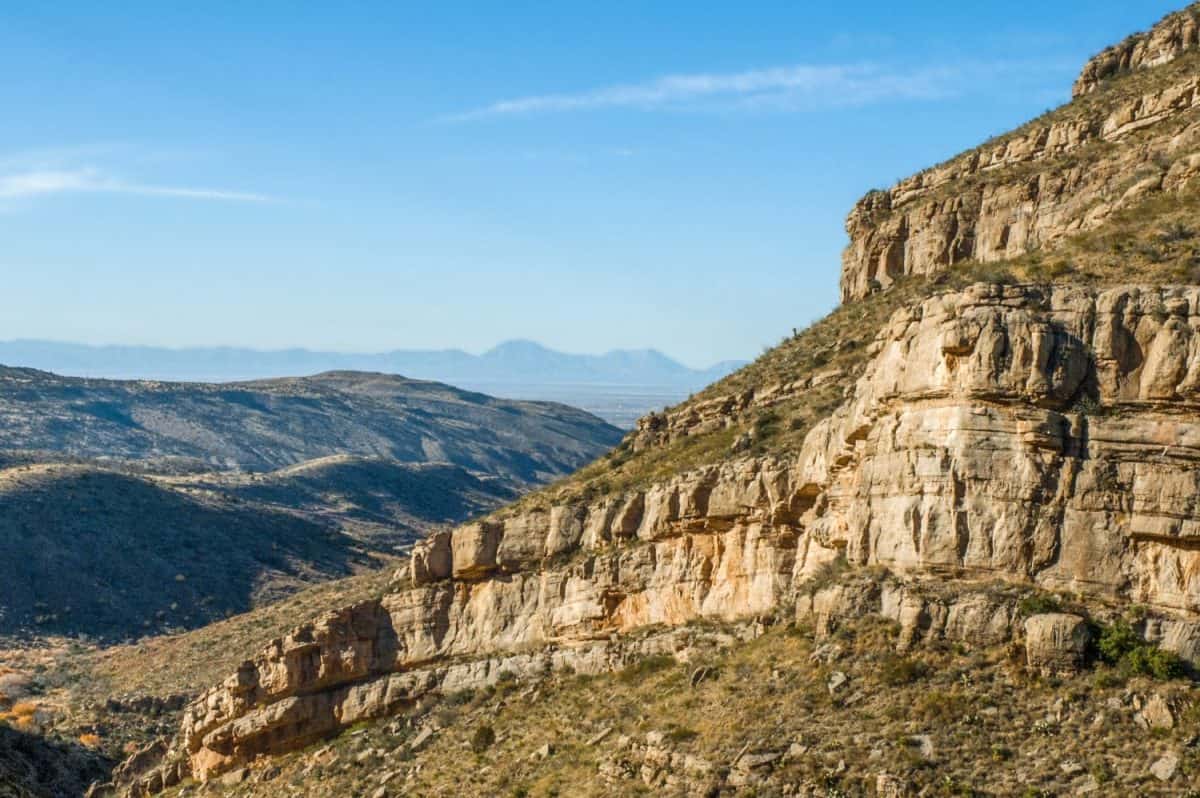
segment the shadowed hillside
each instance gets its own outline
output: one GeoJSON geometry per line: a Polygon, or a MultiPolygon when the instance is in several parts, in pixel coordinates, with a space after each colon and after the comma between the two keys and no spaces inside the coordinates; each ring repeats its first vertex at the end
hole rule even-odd
{"type": "Polygon", "coordinates": [[[91,783],[105,774],[110,765],[101,754],[80,744],[61,741],[49,741],[37,735],[28,734],[0,725],[0,798],[82,798],[91,783]]]}
{"type": "Polygon", "coordinates": [[[347,575],[376,563],[354,540],[328,525],[293,514],[217,497],[193,496],[149,479],[82,466],[20,466],[0,473],[0,628],[1,632],[80,633],[119,637],[171,627],[193,627],[274,599],[316,579],[347,575]]]}
{"type": "Polygon", "coordinates": [[[482,513],[517,495],[513,487],[503,479],[469,471],[459,466],[441,463],[403,463],[388,459],[333,455],[264,474],[214,473],[162,479],[188,492],[221,496],[225,501],[244,502],[336,525],[351,536],[375,548],[388,549],[408,545],[421,537],[431,526],[456,523],[482,513]]]}

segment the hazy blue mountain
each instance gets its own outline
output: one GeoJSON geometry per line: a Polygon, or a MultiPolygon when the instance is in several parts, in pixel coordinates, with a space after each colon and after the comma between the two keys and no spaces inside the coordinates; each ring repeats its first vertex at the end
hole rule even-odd
{"type": "Polygon", "coordinates": [[[617,350],[601,355],[566,354],[525,340],[508,341],[478,356],[459,350],[398,350],[380,353],[341,353],[294,349],[267,351],[228,347],[174,349],[143,346],[98,346],[37,340],[0,341],[0,364],[33,368],[70,376],[115,379],[144,379],[211,383],[305,375],[344,370],[390,373],[415,379],[432,380],[508,398],[559,401],[575,405],[622,426],[629,426],[634,419],[648,411],[675,402],[744,365],[732,360],[704,369],[692,369],[655,350],[617,350]]]}

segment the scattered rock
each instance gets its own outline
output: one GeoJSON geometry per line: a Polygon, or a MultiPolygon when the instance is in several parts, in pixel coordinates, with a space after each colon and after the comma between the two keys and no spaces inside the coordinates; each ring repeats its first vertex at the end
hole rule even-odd
{"type": "Polygon", "coordinates": [[[420,750],[431,740],[435,733],[431,727],[425,727],[410,741],[409,746],[411,750],[415,752],[420,750]]]}
{"type": "Polygon", "coordinates": [[[233,786],[241,784],[248,780],[251,771],[247,768],[240,768],[231,771],[221,776],[219,783],[223,786],[233,786]]]}
{"type": "Polygon", "coordinates": [[[908,786],[903,779],[884,773],[877,775],[875,786],[875,793],[878,798],[908,798],[909,794],[908,786]]]}
{"type": "Polygon", "coordinates": [[[1150,773],[1157,779],[1164,782],[1172,780],[1178,772],[1180,762],[1180,758],[1175,753],[1170,753],[1163,756],[1154,763],[1150,768],[1150,773]]]}
{"type": "Polygon", "coordinates": [[[606,727],[586,741],[586,745],[590,747],[600,743],[612,733],[614,727],[606,727]]]}
{"type": "Polygon", "coordinates": [[[830,694],[834,694],[848,684],[849,678],[843,671],[835,671],[830,676],[827,682],[827,688],[830,694]]]}
{"type": "Polygon", "coordinates": [[[1137,717],[1141,725],[1149,729],[1171,729],[1175,727],[1176,722],[1173,710],[1169,702],[1160,693],[1155,693],[1150,696],[1141,709],[1137,717]]]}
{"type": "Polygon", "coordinates": [[[782,758],[783,753],[775,751],[774,752],[752,753],[743,754],[736,763],[736,767],[742,770],[752,770],[766,768],[770,766],[782,758]]]}
{"type": "Polygon", "coordinates": [[[935,747],[931,736],[927,735],[913,735],[909,737],[910,743],[919,750],[922,757],[926,759],[932,759],[935,754],[935,747]]]}
{"type": "Polygon", "coordinates": [[[810,662],[817,664],[829,664],[841,658],[844,653],[844,649],[840,644],[832,642],[826,642],[818,646],[810,655],[810,662]]]}

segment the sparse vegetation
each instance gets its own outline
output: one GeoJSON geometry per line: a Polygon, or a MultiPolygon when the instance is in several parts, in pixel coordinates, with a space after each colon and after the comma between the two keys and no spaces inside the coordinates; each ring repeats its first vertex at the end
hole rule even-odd
{"type": "Polygon", "coordinates": [[[1128,676],[1148,676],[1162,681],[1182,677],[1185,673],[1184,663],[1177,655],[1146,642],[1126,619],[1119,619],[1108,624],[1100,624],[1096,646],[1099,656],[1104,662],[1117,667],[1128,676]]]}
{"type": "MultiPolygon", "coordinates": [[[[375,723],[360,734],[339,737],[346,751],[337,765],[315,766],[306,779],[291,782],[298,797],[370,793],[382,773],[419,766],[404,794],[482,796],[524,794],[533,798],[663,794],[662,788],[643,784],[637,750],[655,733],[663,750],[709,763],[715,772],[732,772],[741,750],[778,752],[782,757],[760,772],[784,783],[811,785],[819,794],[868,795],[878,773],[892,774],[915,793],[935,795],[1021,795],[1031,781],[1047,794],[1070,794],[1081,777],[1093,775],[1102,786],[1127,794],[1145,794],[1145,732],[1139,727],[1125,687],[1098,688],[1086,673],[1053,682],[1028,677],[1001,647],[962,654],[949,645],[933,645],[899,658],[893,641],[877,634],[880,620],[868,617],[848,621],[842,644],[850,646],[835,667],[845,670],[860,697],[851,703],[832,699],[826,688],[828,667],[812,657],[823,642],[782,622],[756,640],[693,655],[733,677],[690,684],[675,660],[654,657],[652,666],[587,677],[554,675],[539,683],[536,701],[482,694],[408,762],[388,756],[370,767],[353,764],[357,751],[391,748],[382,740],[404,717],[375,723]],[[504,729],[485,747],[476,743],[484,728],[504,729]],[[1046,712],[1062,698],[1060,719],[1046,720],[1046,712]],[[533,754],[548,744],[558,753],[545,760],[533,754]],[[880,677],[884,667],[904,676],[900,680],[880,677]],[[1063,769],[1066,761],[1079,761],[1079,771],[1063,769]],[[1098,712],[1108,719],[1102,727],[1092,724],[1098,712]],[[971,672],[971,687],[963,687],[963,670],[971,672]],[[632,768],[622,777],[621,762],[632,768]]],[[[310,751],[278,759],[285,781],[314,762],[310,751]]],[[[1158,737],[1159,744],[1181,746],[1196,731],[1190,721],[1158,737]]],[[[1180,747],[1186,772],[1200,772],[1200,752],[1180,747]]],[[[678,778],[701,778],[652,758],[678,778]]],[[[266,795],[267,784],[240,791],[244,795],[266,795]]],[[[215,794],[236,795],[238,788],[209,787],[215,794]]],[[[774,795],[770,786],[759,786],[759,796],[774,795]]]]}
{"type": "Polygon", "coordinates": [[[489,725],[484,724],[477,727],[471,739],[471,749],[477,754],[481,754],[488,750],[496,741],[496,736],[493,728],[489,725]]]}

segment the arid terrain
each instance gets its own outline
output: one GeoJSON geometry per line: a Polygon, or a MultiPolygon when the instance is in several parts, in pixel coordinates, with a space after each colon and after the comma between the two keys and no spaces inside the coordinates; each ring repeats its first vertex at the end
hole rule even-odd
{"type": "MultiPolygon", "coordinates": [[[[613,450],[558,480],[456,526],[432,530],[388,568],[329,582],[195,630],[102,648],[59,636],[3,652],[6,717],[14,796],[72,794],[84,773],[100,772],[92,796],[408,796],[1011,796],[1200,794],[1200,371],[1200,3],[1099,54],[1082,68],[1071,103],[859,202],[849,214],[840,308],[684,402],[645,417],[613,450]]],[[[270,479],[295,479],[288,470],[259,483],[179,473],[164,485],[277,504],[270,479]]],[[[327,496],[305,491],[299,519],[319,514],[327,496]]]]}
{"type": "Polygon", "coordinates": [[[16,639],[67,634],[112,641],[195,627],[278,600],[310,584],[385,567],[428,531],[464,521],[580,465],[613,444],[620,433],[594,417],[562,405],[505,401],[436,384],[374,374],[343,373],[230,385],[82,380],[8,367],[0,380],[5,452],[0,468],[0,633],[16,639]]]}

